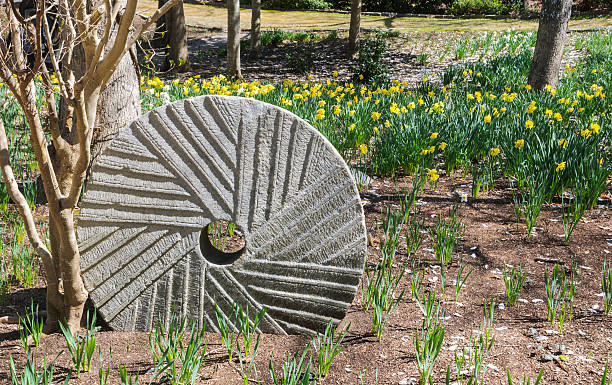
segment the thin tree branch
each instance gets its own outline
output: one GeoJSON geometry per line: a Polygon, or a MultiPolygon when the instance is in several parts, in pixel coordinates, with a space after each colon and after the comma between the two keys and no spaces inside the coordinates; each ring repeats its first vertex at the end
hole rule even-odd
{"type": "Polygon", "coordinates": [[[10,197],[16,205],[23,220],[28,238],[30,242],[37,254],[42,259],[45,271],[52,276],[55,276],[55,269],[51,254],[42,240],[36,228],[31,210],[23,194],[19,191],[17,183],[10,163],[7,137],[3,121],[0,118],[0,165],[3,177],[8,193],[10,197]]]}
{"type": "Polygon", "coordinates": [[[164,4],[161,8],[159,8],[140,25],[134,32],[130,34],[130,29],[132,29],[132,23],[134,18],[137,0],[128,0],[125,12],[121,17],[119,25],[119,29],[112,48],[102,60],[95,74],[99,79],[101,85],[105,85],[109,80],[123,55],[135,44],[145,30],[153,24],[162,16],[174,6],[178,4],[179,0],[170,0],[164,4]]]}

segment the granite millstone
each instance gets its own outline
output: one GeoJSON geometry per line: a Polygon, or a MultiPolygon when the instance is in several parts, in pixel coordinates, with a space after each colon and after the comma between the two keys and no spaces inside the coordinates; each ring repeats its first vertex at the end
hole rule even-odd
{"type": "Polygon", "coordinates": [[[78,219],[78,234],[83,279],[90,296],[99,313],[114,330],[147,332],[159,322],[167,322],[172,311],[216,331],[214,303],[229,317],[234,302],[249,306],[252,314],[265,306],[267,312],[259,328],[261,332],[286,334],[322,332],[330,319],[337,322],[343,318],[356,293],[366,253],[366,228],[358,192],[347,166],[331,144],[316,130],[303,120],[283,109],[252,99],[222,96],[202,96],[162,106],[134,121],[115,138],[94,163],[78,219]],[[211,246],[206,230],[209,224],[219,220],[232,221],[243,232],[246,246],[235,253],[224,253],[211,246]]]}

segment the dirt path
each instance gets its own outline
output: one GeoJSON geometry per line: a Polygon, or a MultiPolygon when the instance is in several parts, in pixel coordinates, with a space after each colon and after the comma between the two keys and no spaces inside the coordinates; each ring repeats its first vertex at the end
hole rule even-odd
{"type": "MultiPolygon", "coordinates": [[[[500,20],[480,19],[460,19],[413,17],[391,17],[362,15],[361,28],[385,28],[403,31],[472,31],[505,30],[513,29],[520,30],[537,29],[537,20],[527,20],[505,19],[500,20]]],[[[349,29],[350,14],[307,11],[292,11],[288,12],[265,10],[262,13],[262,28],[267,29],[276,28],[298,30],[316,30],[349,29]]],[[[226,29],[227,15],[225,8],[192,4],[183,4],[188,25],[202,26],[226,29]]],[[[571,20],[570,29],[603,28],[612,28],[612,16],[608,16],[585,20],[571,20]]],[[[149,0],[140,0],[138,4],[138,12],[145,14],[151,14],[157,7],[157,1],[149,0]]],[[[242,9],[241,14],[241,24],[243,29],[250,29],[251,9],[242,9]]]]}

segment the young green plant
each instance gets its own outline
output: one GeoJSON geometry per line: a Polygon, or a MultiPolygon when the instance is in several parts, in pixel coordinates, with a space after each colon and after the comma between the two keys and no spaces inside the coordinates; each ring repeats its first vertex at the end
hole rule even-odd
{"type": "Polygon", "coordinates": [[[344,349],[341,345],[343,339],[348,331],[350,324],[337,335],[332,320],[329,321],[323,334],[317,334],[316,340],[313,338],[312,344],[317,354],[318,369],[316,375],[316,380],[321,381],[328,375],[333,359],[344,349]]]}

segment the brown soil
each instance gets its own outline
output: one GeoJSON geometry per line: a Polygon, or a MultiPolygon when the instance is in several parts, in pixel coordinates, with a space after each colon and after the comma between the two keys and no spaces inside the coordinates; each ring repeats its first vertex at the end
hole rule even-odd
{"type": "MultiPolygon", "coordinates": [[[[564,243],[559,204],[545,205],[534,234],[527,240],[524,225],[514,221],[510,194],[502,180],[495,190],[460,204],[459,217],[465,225],[465,233],[454,259],[462,258],[472,273],[460,294],[459,303],[454,303],[454,287],[451,283],[457,271],[456,261],[449,269],[447,275],[445,308],[447,316],[444,346],[436,364],[435,383],[442,383],[447,365],[453,370],[453,351],[466,345],[471,331],[477,329],[482,319],[483,302],[493,296],[496,305],[504,301],[504,287],[501,273],[507,265],[523,265],[529,279],[520,297],[526,301],[504,309],[495,308],[494,326],[495,342],[486,363],[490,365],[486,375],[487,383],[506,384],[506,368],[516,379],[525,372],[533,377],[540,369],[544,370],[543,384],[594,384],[600,381],[606,354],[612,347],[611,318],[602,314],[600,275],[602,263],[612,249],[612,222],[610,206],[600,205],[587,212],[576,230],[569,246],[564,243]],[[543,277],[545,268],[551,269],[553,264],[541,260],[556,260],[567,268],[574,256],[579,264],[579,283],[576,290],[573,319],[565,324],[562,335],[558,335],[558,324],[550,325],[546,320],[546,304],[533,300],[546,298],[543,277]],[[552,355],[553,361],[541,361],[544,354],[552,355]],[[567,358],[566,362],[560,359],[561,349],[567,358]]],[[[407,273],[401,284],[408,292],[392,316],[381,343],[371,334],[371,313],[360,309],[360,294],[355,299],[341,325],[351,325],[343,344],[345,349],[333,362],[326,384],[356,384],[363,375],[365,384],[385,384],[411,383],[410,378],[418,378],[412,337],[421,323],[421,313],[409,294],[409,278],[407,273]]],[[[149,380],[152,363],[146,333],[113,333],[104,328],[96,336],[105,368],[109,363],[107,350],[112,347],[110,384],[119,384],[116,366],[124,361],[132,373],[142,373],[142,380],[149,380]]],[[[375,264],[380,256],[380,213],[388,205],[399,209],[398,197],[409,185],[408,177],[395,180],[376,179],[362,195],[371,242],[368,251],[368,263],[375,264]]],[[[442,177],[437,191],[426,190],[418,199],[419,214],[430,227],[437,215],[446,213],[458,200],[456,191],[469,192],[470,181],[456,174],[451,177],[442,177]]],[[[209,356],[198,380],[201,384],[241,384],[237,361],[229,364],[217,334],[208,333],[207,337],[209,356]]],[[[307,337],[263,335],[256,359],[259,378],[263,384],[271,383],[268,371],[268,360],[273,352],[275,365],[278,369],[287,354],[303,350],[308,342],[307,337]]],[[[18,368],[23,368],[24,356],[16,325],[1,325],[0,330],[0,383],[9,383],[8,359],[13,356],[18,368]]],[[[427,235],[422,247],[414,257],[408,257],[402,244],[396,263],[398,267],[415,257],[426,269],[425,289],[440,288],[440,268],[435,266],[431,237],[427,235]]],[[[62,380],[71,365],[67,351],[55,358],[66,347],[62,336],[56,334],[46,338],[42,346],[34,349],[34,355],[41,363],[43,354],[55,362],[55,380],[62,380]]],[[[29,302],[30,296],[44,308],[43,288],[15,290],[4,298],[0,314],[12,313],[29,302]]],[[[96,353],[91,372],[82,374],[80,379],[71,379],[68,384],[97,384],[99,364],[96,353]]]]}

